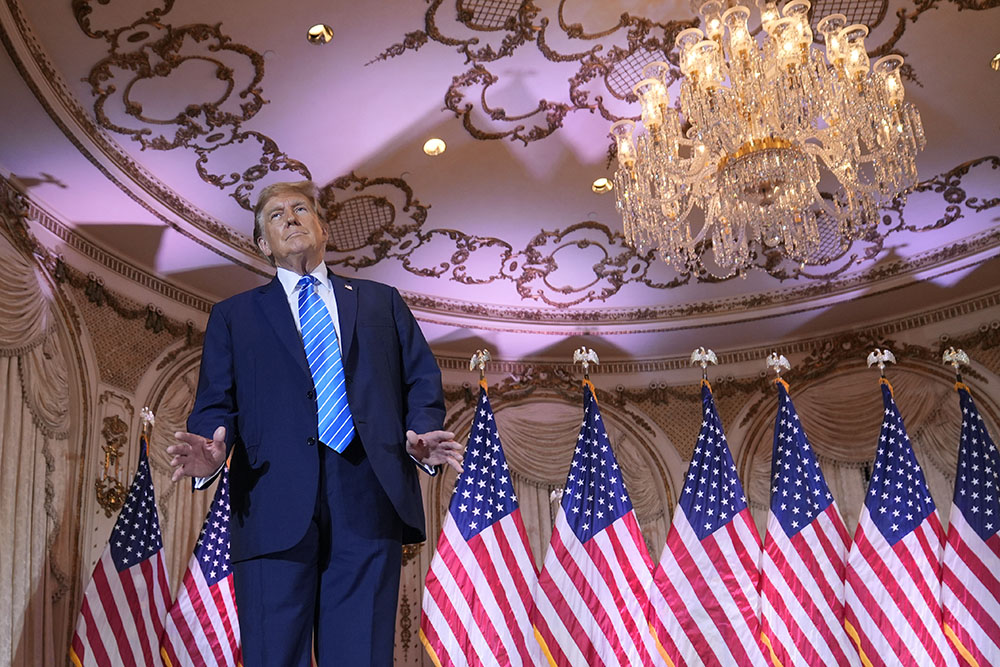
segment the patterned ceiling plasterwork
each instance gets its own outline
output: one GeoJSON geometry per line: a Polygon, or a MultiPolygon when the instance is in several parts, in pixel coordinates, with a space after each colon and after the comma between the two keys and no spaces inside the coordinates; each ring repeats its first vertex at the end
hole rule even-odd
{"type": "Polygon", "coordinates": [[[57,127],[85,158],[128,197],[166,225],[198,244],[244,268],[256,273],[263,273],[262,268],[247,260],[246,255],[253,255],[255,251],[250,239],[208,216],[181,197],[128,155],[113,139],[98,127],[90,113],[83,108],[55,69],[25,17],[18,0],[5,0],[3,7],[8,14],[0,31],[0,39],[21,77],[57,127]],[[152,205],[103,163],[103,159],[108,159],[143,191],[148,193],[182,219],[243,254],[233,254],[217,244],[207,242],[152,205]],[[45,83],[34,79],[34,68],[41,73],[45,83]],[[25,60],[29,60],[35,68],[25,67],[25,60]],[[10,38],[14,33],[20,38],[17,43],[10,38]],[[71,124],[64,119],[63,113],[72,119],[71,124]],[[91,141],[97,153],[85,143],[91,141]]]}
{"type": "MultiPolygon", "coordinates": [[[[736,278],[718,279],[702,267],[697,273],[679,274],[665,282],[651,278],[650,265],[657,260],[652,253],[641,254],[627,244],[622,234],[599,222],[584,221],[561,230],[539,232],[521,251],[499,238],[471,235],[455,229],[420,229],[429,208],[414,201],[412,190],[400,179],[365,179],[352,174],[322,188],[325,194],[332,188],[344,190],[351,184],[360,192],[370,184],[391,184],[406,194],[406,207],[414,205],[413,224],[404,226],[385,225],[369,235],[369,245],[356,253],[335,255],[332,264],[358,269],[389,259],[399,260],[407,271],[421,277],[444,277],[462,284],[485,284],[505,280],[513,282],[522,300],[534,300],[559,308],[606,301],[627,284],[640,284],[653,289],[670,289],[696,282],[724,282],[736,278]],[[593,274],[582,283],[568,285],[549,282],[560,267],[559,252],[569,248],[598,250],[601,258],[592,264],[593,274]]],[[[1000,198],[968,193],[962,186],[962,180],[975,168],[1000,170],[1000,156],[986,156],[960,164],[949,171],[920,182],[914,189],[915,194],[931,192],[941,194],[942,214],[933,224],[920,226],[906,222],[902,198],[886,205],[879,234],[861,252],[839,252],[839,265],[826,272],[816,272],[783,261],[775,254],[758,254],[755,266],[782,282],[804,278],[816,282],[808,296],[846,288],[872,279],[882,279],[929,264],[926,257],[923,262],[904,262],[875,267],[857,277],[841,278],[850,268],[874,261],[885,248],[886,238],[899,231],[922,232],[940,229],[964,217],[966,211],[977,213],[1000,205],[1000,198]]],[[[754,307],[788,299],[788,291],[754,295],[744,306],[754,307]]],[[[335,237],[338,227],[347,222],[338,220],[337,209],[328,203],[328,219],[335,237]]],[[[939,250],[932,263],[953,260],[971,249],[966,248],[960,253],[939,250]]],[[[704,304],[687,304],[686,314],[698,313],[704,304]]]]}
{"type": "MultiPolygon", "coordinates": [[[[487,320],[529,323],[572,323],[598,325],[660,322],[707,315],[748,313],[776,305],[803,304],[793,312],[804,312],[827,307],[828,303],[817,303],[816,299],[864,287],[871,288],[872,284],[885,279],[902,276],[957,260],[962,257],[989,250],[1000,244],[1000,229],[994,229],[954,245],[917,256],[908,261],[899,260],[889,261],[839,281],[819,283],[789,290],[670,306],[658,306],[612,309],[588,309],[556,310],[497,306],[453,299],[445,299],[413,293],[404,294],[409,305],[423,310],[452,315],[471,315],[487,320]]],[[[702,327],[703,323],[694,322],[690,324],[671,323],[661,327],[643,327],[642,332],[669,331],[702,327]]],[[[869,290],[862,298],[907,287],[904,282],[886,288],[869,290]]],[[[529,331],[509,325],[481,326],[496,331],[516,332],[529,331]]],[[[968,268],[984,260],[978,260],[966,265],[950,267],[944,274],[968,268]]],[[[778,314],[745,316],[740,321],[748,321],[778,316],[778,314]]],[[[601,331],[604,335],[631,333],[632,328],[613,331],[601,331]]],[[[437,321],[423,316],[422,321],[437,321]]]]}
{"type": "MultiPolygon", "coordinates": [[[[581,24],[566,21],[567,0],[560,0],[556,8],[543,10],[530,1],[500,3],[484,0],[433,0],[424,15],[424,29],[406,33],[402,40],[384,49],[369,65],[418,50],[432,41],[456,49],[469,69],[454,76],[445,96],[445,106],[460,119],[469,135],[480,140],[508,139],[526,144],[546,138],[561,128],[568,114],[581,111],[596,112],[611,123],[625,117],[606,108],[604,93],[629,103],[637,101],[630,88],[641,79],[642,66],[654,60],[666,60],[671,66],[671,83],[680,79],[674,43],[678,31],[699,25],[697,17],[660,23],[650,18],[621,13],[617,24],[590,32],[581,24]],[[500,75],[490,71],[488,65],[512,56],[518,49],[532,43],[549,62],[580,62],[579,71],[569,78],[565,100],[540,100],[535,108],[513,111],[487,103],[487,89],[501,82],[500,75]],[[566,54],[551,44],[557,36],[559,41],[591,42],[584,49],[566,54]],[[599,79],[603,84],[598,91],[587,90],[586,85],[599,79]],[[489,119],[492,128],[483,128],[477,118],[489,119]],[[458,26],[472,34],[460,35],[458,26]],[[447,35],[440,26],[452,26],[447,35]],[[470,89],[478,89],[478,95],[466,93],[470,89]]],[[[847,12],[853,21],[864,21],[882,43],[868,45],[871,58],[894,53],[906,56],[897,46],[909,24],[940,4],[940,0],[919,1],[914,8],[900,7],[895,13],[897,21],[891,32],[873,30],[881,24],[889,7],[889,0],[872,0],[865,2],[819,2],[813,11],[812,22],[833,11],[847,12]]],[[[960,9],[983,10],[996,6],[1000,0],[948,0],[960,9]]],[[[912,66],[906,64],[904,75],[917,82],[912,66]]]]}
{"type": "MultiPolygon", "coordinates": [[[[475,7],[481,11],[496,3],[471,0],[457,0],[454,4],[433,0],[425,14],[425,30],[407,33],[401,42],[389,46],[369,65],[417,50],[431,41],[453,47],[464,56],[469,69],[454,76],[445,94],[445,107],[453,112],[471,136],[481,140],[508,139],[526,144],[548,137],[561,127],[567,115],[576,111],[596,112],[611,122],[622,118],[605,107],[603,92],[621,100],[636,101],[630,87],[637,81],[644,63],[666,58],[675,64],[676,56],[672,51],[677,33],[698,23],[693,19],[660,23],[647,18],[622,14],[617,25],[592,34],[587,33],[581,24],[568,24],[564,18],[566,0],[559,2],[555,17],[541,16],[542,10],[529,0],[516,4],[507,2],[508,13],[503,23],[477,24],[475,7]],[[512,111],[487,103],[487,90],[501,80],[485,65],[511,56],[519,48],[531,42],[547,60],[557,63],[579,62],[579,70],[569,80],[565,101],[540,100],[535,108],[512,111]],[[580,52],[564,53],[551,45],[550,25],[567,38],[595,42],[580,52]],[[465,37],[444,34],[439,25],[463,25],[475,34],[465,37]],[[475,116],[484,116],[503,129],[487,129],[479,125],[475,116]],[[598,93],[588,90],[586,85],[599,80],[603,82],[598,93]],[[453,16],[439,16],[444,9],[455,12],[453,16]],[[613,42],[624,39],[628,45],[624,48],[613,42]],[[470,101],[478,98],[478,106],[470,101]]],[[[680,75],[674,67],[674,81],[680,75]]]]}
{"type": "MultiPolygon", "coordinates": [[[[174,4],[169,0],[122,25],[98,28],[90,22],[94,0],[74,0],[73,11],[84,34],[108,43],[108,55],[92,68],[89,79],[95,99],[94,113],[102,128],[128,136],[144,148],[163,150],[186,148],[196,152],[198,173],[247,208],[254,185],[266,175],[281,172],[287,177],[309,177],[308,167],[282,153],[273,139],[243,127],[263,105],[263,58],[252,48],[232,42],[217,23],[174,28],[163,20],[174,4]],[[211,64],[226,91],[218,100],[191,100],[174,119],[144,119],[142,105],[129,101],[128,92],[137,81],[161,82],[182,64],[196,59],[211,64]],[[218,150],[245,143],[259,148],[259,161],[242,170],[214,170],[211,159],[218,150]],[[115,123],[112,116],[137,121],[131,128],[115,123]]],[[[664,290],[718,279],[706,272],[679,274],[668,280],[652,279],[649,269],[653,255],[641,255],[625,244],[622,235],[601,223],[590,220],[552,231],[542,230],[520,250],[499,238],[472,235],[455,229],[425,229],[428,205],[420,202],[402,178],[365,178],[351,173],[323,187],[335,241],[341,224],[367,222],[366,246],[352,249],[331,242],[331,262],[355,270],[392,258],[414,275],[473,285],[510,281],[521,300],[534,300],[563,312],[474,305],[485,314],[503,310],[533,321],[636,320],[646,319],[650,309],[638,308],[624,315],[600,310],[570,312],[570,306],[605,302],[629,284],[664,290]],[[569,248],[596,251],[592,277],[570,285],[552,280],[569,248]],[[409,220],[398,222],[396,212],[409,213],[409,220]],[[351,190],[360,195],[337,198],[351,190]]],[[[475,66],[495,61],[531,40],[552,61],[577,61],[607,73],[636,53],[655,51],[673,43],[671,36],[688,23],[660,23],[623,15],[616,26],[591,34],[564,19],[565,2],[560,2],[556,20],[538,16],[539,10],[527,0],[494,31],[475,30],[476,35],[463,40],[442,35],[435,18],[444,3],[438,0],[427,10],[427,37],[454,46],[475,66]],[[616,34],[628,36],[629,51],[613,45],[605,55],[602,42],[576,54],[560,54],[548,46],[545,32],[555,25],[570,39],[598,41],[616,34]],[[501,45],[479,46],[480,36],[492,39],[505,32],[501,45]]],[[[982,237],[911,260],[887,261],[865,272],[845,275],[851,267],[870,262],[885,248],[880,239],[857,251],[835,249],[816,261],[827,269],[819,272],[761,253],[756,266],[781,282],[799,279],[816,281],[805,288],[765,292],[723,302],[693,303],[674,308],[671,314],[697,315],[732,308],[747,310],[851,288],[864,282],[888,278],[985,249],[982,237]]],[[[905,221],[902,201],[889,204],[882,219],[885,234],[939,229],[962,217],[964,211],[980,212],[998,205],[1000,199],[963,190],[961,179],[975,169],[998,169],[1000,158],[986,155],[921,182],[916,191],[940,193],[945,208],[935,224],[920,226],[905,221]]],[[[198,228],[255,258],[257,253],[248,237],[196,210],[127,157],[122,165],[128,174],[198,228]]],[[[80,125],[94,141],[120,158],[125,155],[82,110],[62,84],[25,23],[15,0],[6,2],[35,59],[68,109],[78,109],[80,125]]],[[[418,296],[420,308],[467,313],[468,308],[445,299],[418,296]]],[[[474,2],[456,4],[467,27],[484,25],[474,2]]],[[[902,26],[937,4],[929,1],[910,13],[900,9],[902,26]]],[[[220,248],[212,249],[257,273],[267,273],[257,265],[228,255],[220,248]]],[[[959,3],[959,9],[984,9],[995,5],[959,3]]],[[[587,102],[588,92],[574,99],[587,102]]],[[[995,235],[984,244],[996,245],[995,235]]]]}
{"type": "MultiPolygon", "coordinates": [[[[173,0],[165,0],[163,7],[148,10],[144,15],[130,23],[97,30],[91,25],[92,0],[73,0],[73,12],[81,29],[90,38],[106,40],[109,54],[92,67],[87,80],[95,97],[94,114],[100,127],[129,137],[144,149],[165,150],[188,147],[197,154],[196,169],[202,180],[224,190],[244,208],[251,208],[250,193],[261,178],[274,173],[297,174],[299,178],[311,178],[305,165],[282,152],[274,140],[259,132],[243,129],[243,124],[254,117],[266,101],[262,95],[261,83],[264,75],[264,57],[251,47],[236,43],[222,31],[221,24],[198,24],[176,27],[163,20],[173,7],[173,0]],[[190,101],[172,118],[145,117],[142,103],[135,98],[134,87],[138,82],[163,86],[170,75],[192,61],[202,61],[213,67],[215,78],[226,85],[217,99],[190,101]],[[253,147],[259,157],[240,173],[214,165],[212,157],[236,146],[253,147]],[[135,121],[131,128],[109,118],[109,107],[135,121]]],[[[112,0],[96,0],[106,6],[112,0]]]]}

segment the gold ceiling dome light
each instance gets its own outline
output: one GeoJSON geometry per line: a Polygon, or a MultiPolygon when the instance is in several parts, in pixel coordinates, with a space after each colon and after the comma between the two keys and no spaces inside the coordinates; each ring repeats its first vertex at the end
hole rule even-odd
{"type": "Polygon", "coordinates": [[[701,265],[710,246],[716,275],[741,274],[750,264],[756,248],[774,249],[796,262],[808,262],[820,246],[819,218],[835,226],[842,246],[875,230],[879,204],[902,195],[917,182],[915,156],[926,144],[918,110],[905,100],[900,71],[904,60],[896,54],[879,58],[871,67],[865,45],[868,28],[860,24],[848,25],[844,14],[827,15],[817,26],[825,44],[825,55],[814,47],[807,0],[790,0],[780,12],[773,1],[762,5],[760,39],[750,35],[748,7],[738,4],[725,9],[719,0],[695,0],[704,28],[685,29],[676,38],[681,75],[679,111],[671,106],[667,88],[669,65],[663,62],[648,63],[633,90],[639,100],[644,133],[638,134],[633,120],[621,120],[610,126],[619,157],[614,185],[627,240],[640,251],[655,250],[680,272],[701,265]]]}

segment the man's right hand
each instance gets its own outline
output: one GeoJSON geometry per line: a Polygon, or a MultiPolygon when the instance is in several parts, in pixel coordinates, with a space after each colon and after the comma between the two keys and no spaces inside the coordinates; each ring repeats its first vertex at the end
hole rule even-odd
{"type": "Polygon", "coordinates": [[[167,453],[174,457],[170,460],[170,464],[174,469],[172,481],[176,482],[184,476],[198,477],[202,478],[214,475],[224,463],[226,454],[226,445],[225,441],[226,431],[225,426],[219,426],[215,431],[211,440],[198,435],[186,432],[174,432],[178,443],[167,447],[167,453]]]}

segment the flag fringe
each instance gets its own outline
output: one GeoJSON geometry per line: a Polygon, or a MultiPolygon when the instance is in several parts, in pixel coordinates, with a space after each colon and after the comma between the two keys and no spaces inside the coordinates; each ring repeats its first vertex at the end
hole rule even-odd
{"type": "Polygon", "coordinates": [[[419,631],[419,637],[433,663],[434,663],[435,667],[442,667],[442,663],[430,643],[422,628],[419,631]]]}
{"type": "Polygon", "coordinates": [[[849,636],[854,642],[858,651],[858,653],[864,667],[873,667],[873,664],[864,651],[861,645],[861,640],[856,629],[854,627],[849,621],[845,620],[844,623],[845,628],[849,636]]]}
{"type": "Polygon", "coordinates": [[[978,662],[968,649],[964,645],[952,629],[948,623],[943,623],[944,634],[950,639],[960,656],[967,662],[970,667],[980,667],[978,662]]]}
{"type": "Polygon", "coordinates": [[[669,667],[676,667],[675,663],[672,660],[667,653],[658,636],[658,633],[652,622],[649,622],[648,625],[657,650],[660,655],[669,667]]]}
{"type": "Polygon", "coordinates": [[[550,667],[557,667],[557,664],[552,655],[550,650],[547,645],[547,644],[536,626],[533,625],[534,634],[547,660],[550,667]]]}
{"type": "Polygon", "coordinates": [[[774,652],[770,639],[766,633],[762,632],[760,636],[761,640],[768,650],[772,664],[776,667],[784,667],[778,656],[774,652]]]}

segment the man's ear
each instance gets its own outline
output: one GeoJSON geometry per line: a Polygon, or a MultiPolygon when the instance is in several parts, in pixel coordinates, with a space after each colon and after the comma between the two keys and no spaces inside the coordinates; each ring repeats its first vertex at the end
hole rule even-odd
{"type": "Polygon", "coordinates": [[[257,244],[261,252],[267,257],[272,257],[272,252],[266,239],[262,236],[258,239],[257,244]]]}

